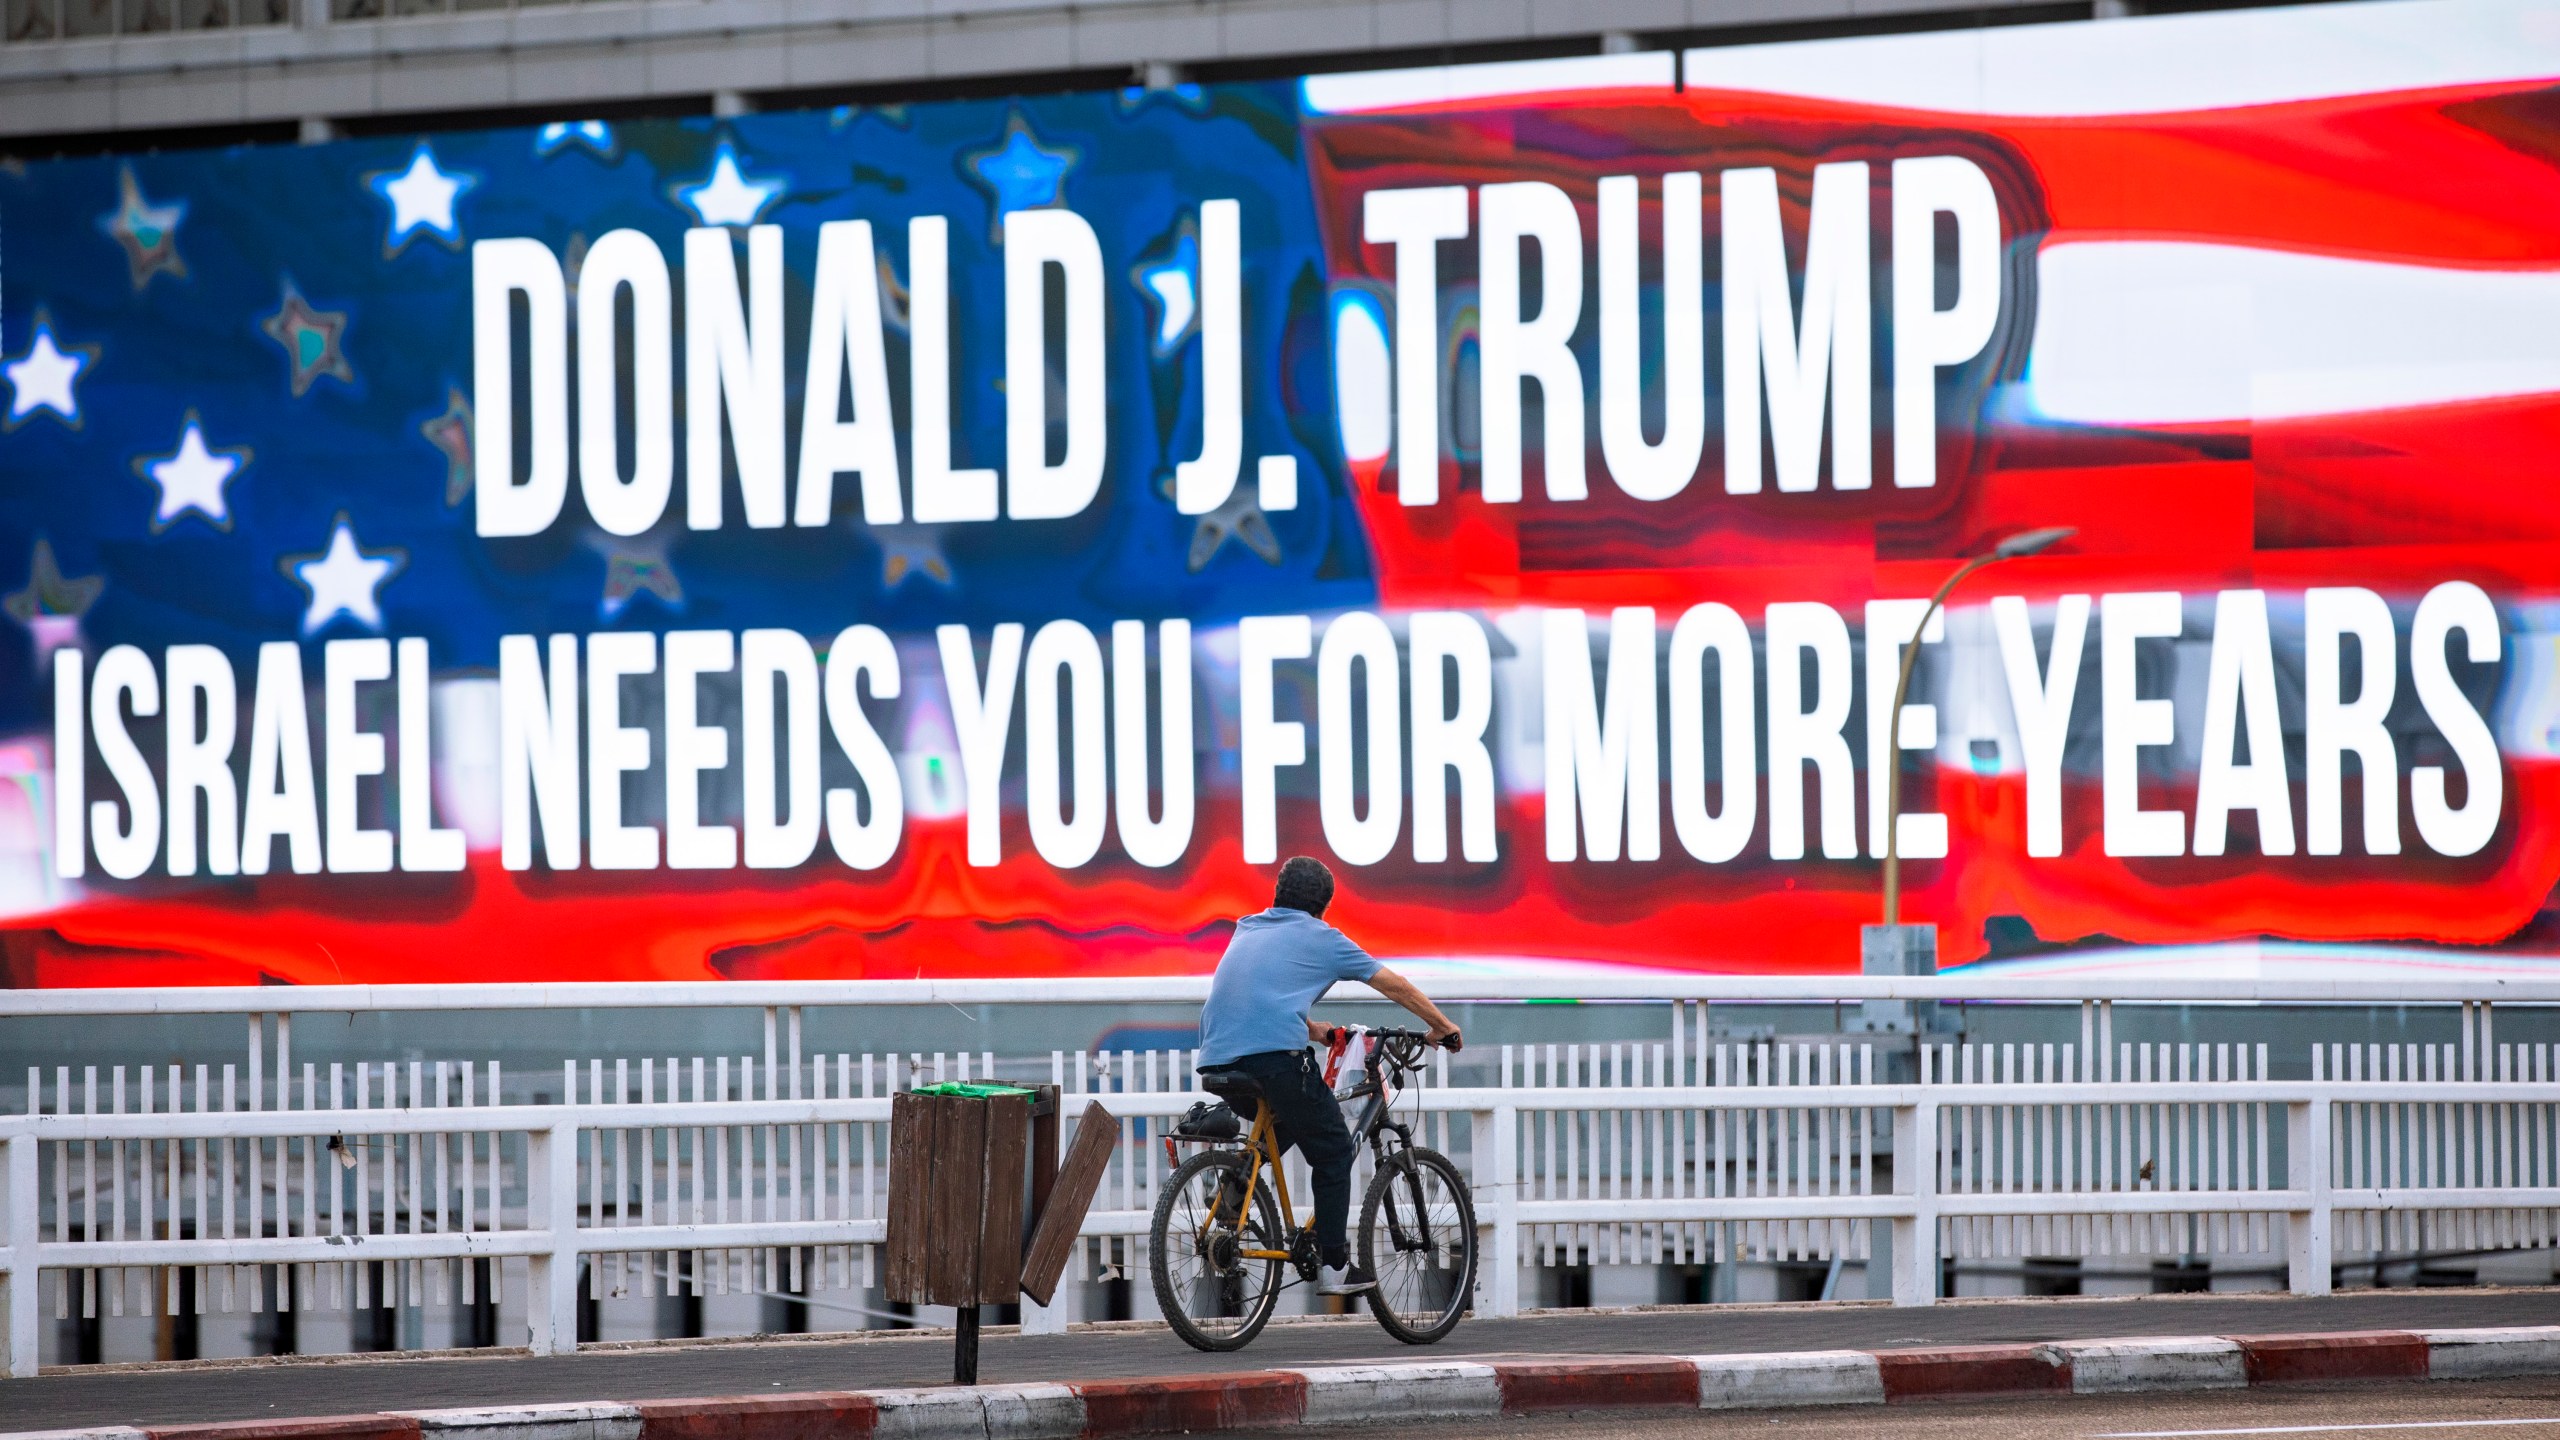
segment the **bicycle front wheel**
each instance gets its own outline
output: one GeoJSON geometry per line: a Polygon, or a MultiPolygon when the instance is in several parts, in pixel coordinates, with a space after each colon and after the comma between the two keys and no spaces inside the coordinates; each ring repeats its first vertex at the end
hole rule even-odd
{"type": "Polygon", "coordinates": [[[1150,1230],[1150,1266],[1157,1300],[1170,1327],[1187,1343],[1203,1351],[1233,1351],[1250,1342],[1271,1317],[1282,1285],[1282,1261],[1248,1257],[1243,1251],[1285,1251],[1288,1243],[1267,1184],[1255,1186],[1250,1214],[1240,1214],[1251,1164],[1243,1151],[1203,1151],[1184,1160],[1166,1181],[1153,1212],[1150,1230]]]}
{"type": "Polygon", "coordinates": [[[1430,1344],[1448,1335],[1470,1305],[1477,1262],[1476,1225],[1470,1190],[1453,1163],[1435,1151],[1413,1147],[1382,1159],[1366,1191],[1358,1240],[1360,1260],[1378,1282],[1367,1298],[1372,1312],[1387,1332],[1407,1344],[1430,1344]]]}

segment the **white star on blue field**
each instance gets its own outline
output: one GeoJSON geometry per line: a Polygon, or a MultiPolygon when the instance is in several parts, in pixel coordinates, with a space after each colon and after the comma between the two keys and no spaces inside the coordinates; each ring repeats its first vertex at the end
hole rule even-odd
{"type": "Polygon", "coordinates": [[[362,550],[348,519],[342,513],[335,521],[328,549],[318,556],[286,557],[285,569],[308,593],[309,601],[301,626],[303,636],[313,636],[337,616],[344,615],[376,633],[385,628],[377,593],[380,586],[405,565],[405,557],[396,551],[368,552],[362,550]]]}
{"type": "Polygon", "coordinates": [[[164,456],[144,456],[134,461],[134,470],[159,488],[160,494],[153,521],[154,530],[166,529],[193,510],[218,527],[227,528],[231,519],[224,488],[251,456],[247,449],[214,449],[207,445],[199,419],[190,412],[175,450],[164,456]]]}
{"type": "Polygon", "coordinates": [[[788,189],[786,182],[778,178],[748,177],[743,174],[733,144],[724,140],[719,144],[709,176],[699,183],[672,187],[679,204],[692,210],[704,226],[748,226],[757,223],[763,212],[788,189]]]}
{"type": "Polygon", "coordinates": [[[422,141],[416,146],[406,170],[377,172],[366,177],[367,187],[390,206],[391,214],[385,244],[385,255],[397,255],[421,230],[448,247],[459,248],[462,235],[455,208],[460,195],[479,184],[479,176],[463,171],[445,171],[438,166],[430,146],[422,141]]]}
{"type": "Polygon", "coordinates": [[[78,428],[82,417],[75,387],[87,368],[98,358],[98,346],[75,346],[65,349],[57,341],[51,321],[40,313],[35,323],[29,348],[23,355],[0,366],[13,390],[5,424],[12,428],[41,410],[49,411],[63,423],[78,428]]]}

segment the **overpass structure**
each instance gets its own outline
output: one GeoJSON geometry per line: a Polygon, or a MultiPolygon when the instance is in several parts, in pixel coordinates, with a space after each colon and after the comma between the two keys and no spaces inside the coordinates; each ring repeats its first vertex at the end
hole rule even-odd
{"type": "MultiPolygon", "coordinates": [[[[760,106],[822,104],[862,95],[915,96],[989,90],[1088,88],[1377,65],[1584,54],[1767,35],[2090,15],[2087,4],[1993,0],[1227,0],[369,0],[9,0],[0,37],[0,136],[118,145],[325,138],[349,128],[376,131],[639,113],[737,113],[760,106]]],[[[2101,13],[2126,14],[2122,0],[2097,0],[2101,13]]]]}

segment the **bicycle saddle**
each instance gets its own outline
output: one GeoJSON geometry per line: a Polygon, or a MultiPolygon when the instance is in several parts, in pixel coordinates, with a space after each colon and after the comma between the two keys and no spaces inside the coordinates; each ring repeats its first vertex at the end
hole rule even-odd
{"type": "Polygon", "coordinates": [[[1229,1101],[1244,1099],[1258,1100],[1262,1094],[1258,1080],[1248,1072],[1238,1069],[1219,1067],[1202,1067],[1198,1072],[1202,1089],[1229,1101]]]}

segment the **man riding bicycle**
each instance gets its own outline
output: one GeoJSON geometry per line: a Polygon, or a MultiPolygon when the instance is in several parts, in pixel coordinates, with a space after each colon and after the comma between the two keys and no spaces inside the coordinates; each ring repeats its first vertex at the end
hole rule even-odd
{"type": "MultiPolygon", "coordinates": [[[[1361,981],[1428,1024],[1431,1041],[1459,1049],[1460,1032],[1420,990],[1321,919],[1335,891],[1334,877],[1325,864],[1300,855],[1282,865],[1271,909],[1241,918],[1216,971],[1202,1016],[1200,1068],[1244,1071],[1258,1082],[1283,1148],[1297,1147],[1311,1168],[1320,1264],[1317,1293],[1349,1297],[1374,1288],[1376,1281],[1366,1268],[1351,1269],[1347,1235],[1351,1174],[1358,1149],[1337,1101],[1328,1089],[1306,1044],[1327,1039],[1329,1029],[1310,1018],[1311,1009],[1337,981],[1361,981]]],[[[1252,1100],[1236,1106],[1249,1124],[1255,1116],[1252,1100]]]]}

